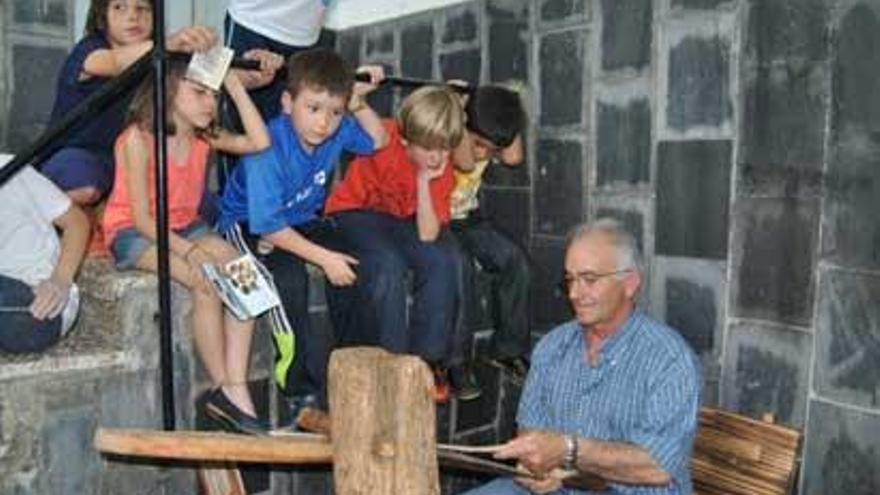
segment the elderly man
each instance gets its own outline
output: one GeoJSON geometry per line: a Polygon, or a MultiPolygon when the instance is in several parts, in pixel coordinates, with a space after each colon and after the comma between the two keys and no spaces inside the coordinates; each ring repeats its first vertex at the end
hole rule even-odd
{"type": "MultiPolygon", "coordinates": [[[[514,459],[533,472],[543,476],[558,468],[596,474],[609,481],[610,493],[631,494],[688,494],[692,492],[689,470],[699,402],[700,374],[695,355],[677,332],[637,310],[634,300],[641,283],[638,249],[632,236],[614,220],[604,219],[575,228],[569,238],[565,260],[564,285],[577,320],[563,324],[546,335],[536,347],[518,411],[519,434],[495,454],[498,459],[514,459]]],[[[563,488],[559,479],[550,475],[543,479],[498,479],[469,493],[475,495],[545,493],[563,494],[584,493],[563,488]]]]}

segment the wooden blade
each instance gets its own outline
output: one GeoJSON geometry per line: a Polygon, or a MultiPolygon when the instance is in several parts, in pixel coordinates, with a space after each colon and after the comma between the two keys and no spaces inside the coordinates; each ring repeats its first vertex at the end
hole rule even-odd
{"type": "Polygon", "coordinates": [[[95,434],[94,443],[96,449],[103,453],[139,457],[209,461],[224,461],[293,464],[326,464],[332,462],[332,446],[326,439],[306,438],[298,438],[294,436],[273,437],[267,436],[252,436],[214,432],[174,431],[170,432],[149,430],[98,428],[95,434]]]}

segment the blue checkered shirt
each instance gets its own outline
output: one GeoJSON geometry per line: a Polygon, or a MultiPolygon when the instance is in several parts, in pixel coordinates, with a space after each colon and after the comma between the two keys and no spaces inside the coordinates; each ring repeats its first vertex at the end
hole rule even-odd
{"type": "MultiPolygon", "coordinates": [[[[636,310],[622,327],[604,342],[598,364],[594,368],[588,364],[583,328],[575,321],[565,323],[547,334],[538,344],[533,352],[531,369],[521,397],[517,418],[520,429],[546,429],[576,434],[582,437],[633,444],[647,450],[657,464],[670,474],[672,482],[667,488],[612,484],[610,493],[656,495],[691,494],[690,462],[699,406],[700,374],[698,362],[690,347],[676,331],[636,310]]],[[[574,490],[559,490],[553,494],[581,494],[586,492],[574,490]]]]}

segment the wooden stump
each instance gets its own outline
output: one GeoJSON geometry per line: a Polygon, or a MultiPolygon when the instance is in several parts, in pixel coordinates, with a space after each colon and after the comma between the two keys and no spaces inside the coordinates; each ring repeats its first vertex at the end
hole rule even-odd
{"type": "Polygon", "coordinates": [[[439,479],[436,446],[436,416],[432,392],[433,384],[431,372],[423,361],[417,357],[391,354],[381,349],[363,347],[336,350],[331,357],[329,369],[329,395],[333,452],[335,489],[337,495],[414,495],[439,494],[439,479]]]}

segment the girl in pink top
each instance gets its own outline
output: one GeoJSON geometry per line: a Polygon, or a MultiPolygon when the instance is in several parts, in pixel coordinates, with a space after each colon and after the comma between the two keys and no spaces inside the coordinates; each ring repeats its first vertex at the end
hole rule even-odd
{"type": "MultiPolygon", "coordinates": [[[[214,127],[218,95],[214,91],[184,78],[185,64],[170,63],[167,78],[167,110],[169,135],[167,139],[170,268],[172,277],[190,290],[193,302],[192,321],[195,347],[215,387],[207,394],[206,411],[230,428],[249,433],[264,429],[264,423],[258,420],[246,385],[248,364],[254,321],[240,321],[225,309],[214,288],[205,277],[201,268],[204,263],[223,265],[239,256],[238,251],[216,234],[199,218],[198,209],[205,185],[207,162],[211,148],[228,153],[241,154],[261,151],[269,146],[270,140],[266,127],[235,72],[227,74],[224,85],[240,113],[245,132],[238,134],[214,127]]],[[[148,79],[137,92],[129,112],[129,126],[117,139],[115,150],[116,169],[113,189],[103,219],[105,237],[118,266],[156,272],[158,258],[156,246],[153,142],[152,85],[148,79]]]]}

